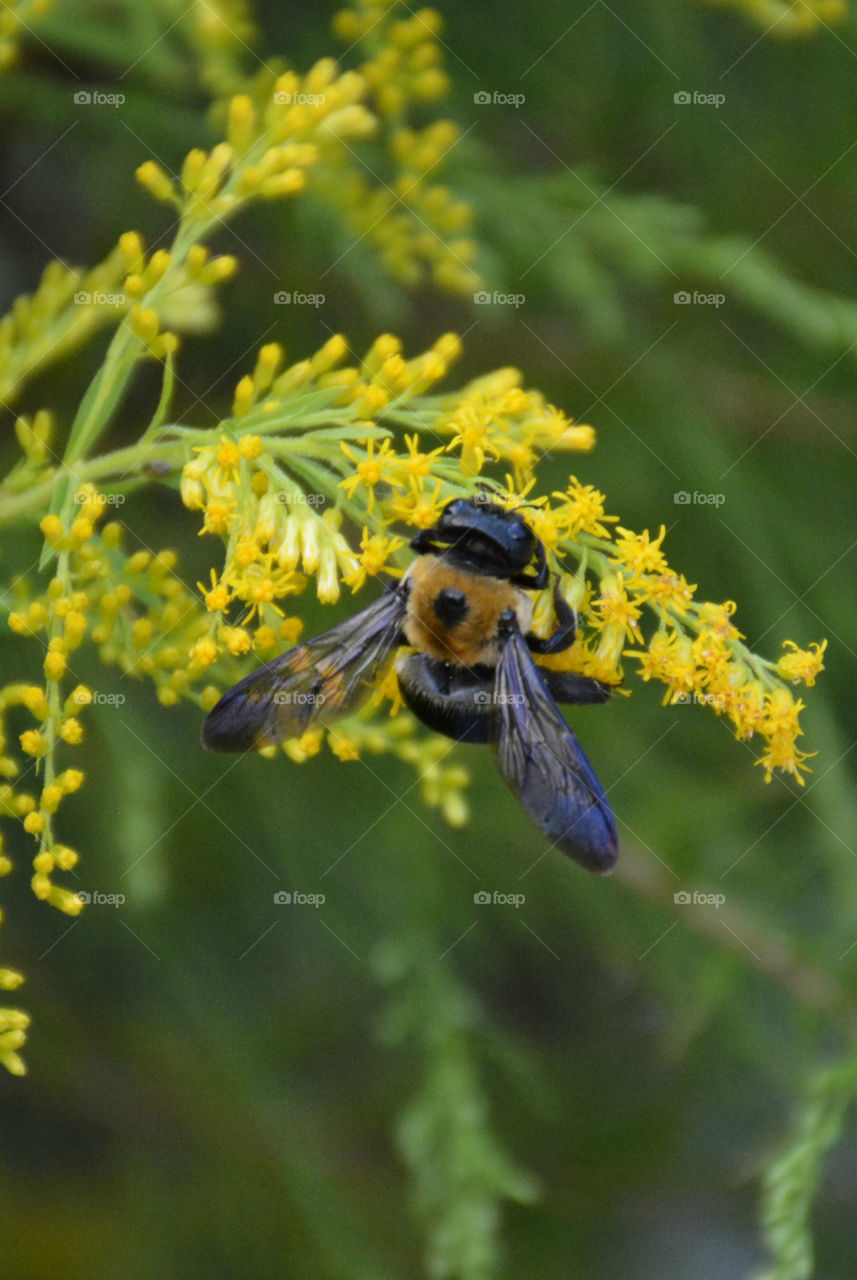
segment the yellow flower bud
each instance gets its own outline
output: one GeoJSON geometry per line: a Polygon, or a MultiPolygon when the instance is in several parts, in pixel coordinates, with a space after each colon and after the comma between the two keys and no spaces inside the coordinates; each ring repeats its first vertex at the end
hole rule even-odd
{"type": "Polygon", "coordinates": [[[43,668],[46,678],[53,681],[59,681],[65,673],[67,664],[64,654],[57,652],[49,652],[44,659],[43,668]]]}
{"type": "Polygon", "coordinates": [[[48,876],[37,872],[31,879],[31,887],[36,897],[42,900],[46,900],[51,891],[52,886],[48,876]]]}
{"type": "Polygon", "coordinates": [[[119,239],[119,249],[129,270],[135,269],[142,259],[145,251],[143,239],[137,231],[122,233],[119,239]]]}
{"type": "Polygon", "coordinates": [[[40,528],[49,544],[54,548],[59,549],[64,539],[64,530],[59,516],[55,514],[49,514],[42,518],[40,522],[40,528]]]}
{"type": "Polygon", "coordinates": [[[235,417],[243,417],[252,408],[255,397],[255,387],[252,377],[245,375],[239,382],[236,388],[233,405],[233,413],[235,417]]]}
{"type": "MultiPolygon", "coordinates": [[[[202,149],[194,148],[188,154],[183,162],[181,176],[183,185],[188,192],[193,192],[197,187],[207,159],[206,153],[202,149]]],[[[188,260],[190,264],[190,257],[194,249],[198,249],[207,256],[207,251],[201,246],[194,246],[189,255],[188,260]]]]}
{"type": "Polygon", "coordinates": [[[140,165],[136,171],[137,180],[158,199],[164,201],[172,201],[174,197],[173,184],[165,171],[155,161],[149,160],[140,165]]]}
{"type": "Polygon", "coordinates": [[[52,852],[57,866],[63,870],[71,870],[76,866],[79,859],[75,850],[63,845],[57,845],[52,852]]]}
{"type": "Polygon", "coordinates": [[[76,717],[69,717],[60,723],[59,731],[59,735],[64,741],[70,745],[77,745],[83,740],[83,729],[79,721],[76,717]]]}

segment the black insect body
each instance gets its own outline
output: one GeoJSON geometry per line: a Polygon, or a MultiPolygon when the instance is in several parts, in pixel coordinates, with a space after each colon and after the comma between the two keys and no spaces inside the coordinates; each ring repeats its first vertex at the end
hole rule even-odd
{"type": "Polygon", "coordinates": [[[518,514],[488,501],[457,499],[446,505],[435,527],[418,532],[410,544],[418,554],[402,580],[366,609],[254,672],[225,693],[203,724],[202,745],[213,751],[242,751],[302,734],[310,726],[356,710],[368,697],[377,678],[397,648],[408,644],[417,651],[397,659],[396,670],[403,701],[429,728],[460,741],[490,743],[497,768],[532,820],[555,845],[590,870],[606,875],[619,855],[615,827],[608,801],[578,742],[556,705],[605,702],[611,688],[590,678],[537,666],[532,655],[562,652],[574,642],[575,616],[557,590],[553,593],[559,628],[546,640],[531,634],[532,602],[526,591],[547,587],[549,577],[543,545],[518,514]]]}

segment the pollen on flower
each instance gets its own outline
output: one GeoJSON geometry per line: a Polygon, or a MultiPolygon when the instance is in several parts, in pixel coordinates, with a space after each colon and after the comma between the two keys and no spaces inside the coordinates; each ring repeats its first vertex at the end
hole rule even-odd
{"type": "Polygon", "coordinates": [[[680,617],[686,615],[688,607],[692,601],[696,586],[687,583],[684,576],[668,571],[645,579],[635,587],[641,599],[654,606],[667,610],[680,617]]]}
{"type": "Polygon", "coordinates": [[[232,598],[229,588],[222,581],[218,581],[216,571],[211,569],[211,585],[207,588],[201,583],[196,584],[202,593],[206,608],[210,612],[224,612],[228,607],[232,598]]]}
{"type": "Polygon", "coordinates": [[[818,674],[824,670],[823,658],[827,645],[827,640],[811,644],[809,650],[801,650],[794,642],[787,640],[782,647],[792,650],[780,658],[777,664],[777,673],[784,679],[794,683],[803,682],[807,687],[812,687],[818,674]]]}
{"type": "Polygon", "coordinates": [[[251,651],[252,647],[252,640],[249,632],[241,627],[222,627],[218,633],[218,637],[233,656],[241,656],[251,651]]]}
{"type": "Polygon", "coordinates": [[[571,536],[584,533],[603,539],[609,539],[611,535],[606,525],[618,521],[618,517],[605,515],[605,495],[591,485],[584,485],[572,476],[567,491],[553,495],[561,504],[556,514],[566,533],[571,536]]]}
{"type": "Polygon", "coordinates": [[[26,730],[20,735],[19,740],[23,751],[27,754],[36,757],[42,756],[47,748],[47,741],[42,733],[38,730],[26,730]]]}
{"type": "Polygon", "coordinates": [[[237,469],[241,455],[238,447],[232,440],[222,439],[215,451],[215,457],[218,465],[223,472],[233,475],[237,469]]]}
{"type": "Polygon", "coordinates": [[[219,652],[216,642],[209,638],[205,637],[199,639],[189,649],[189,657],[194,665],[204,668],[210,666],[217,660],[219,652]]]}
{"type": "Polygon", "coordinates": [[[668,569],[667,560],[660,549],[667,529],[662,525],[656,539],[651,539],[648,530],[636,534],[620,526],[616,528],[614,557],[633,574],[647,573],[662,574],[668,569]]]}
{"type": "Polygon", "coordinates": [[[629,638],[642,644],[642,635],[638,625],[641,614],[641,608],[629,598],[626,592],[622,575],[612,574],[602,578],[599,597],[593,605],[593,610],[600,620],[603,628],[613,628],[627,634],[629,638]]]}
{"type": "Polygon", "coordinates": [[[367,443],[366,454],[361,460],[348,445],[342,442],[341,449],[354,465],[355,474],[340,482],[340,487],[344,489],[350,499],[359,487],[365,487],[368,492],[367,511],[372,512],[376,489],[383,481],[395,487],[401,483],[396,479],[394,469],[398,462],[389,439],[384,439],[379,450],[375,453],[375,440],[370,438],[367,443]]]}
{"type": "Polygon", "coordinates": [[[75,717],[68,717],[61,721],[59,727],[59,735],[64,741],[70,745],[77,745],[83,740],[83,729],[79,720],[75,717]]]}
{"type": "Polygon", "coordinates": [[[228,532],[233,520],[235,506],[234,501],[226,500],[216,497],[212,497],[206,506],[202,532],[217,534],[222,534],[228,532]]]}

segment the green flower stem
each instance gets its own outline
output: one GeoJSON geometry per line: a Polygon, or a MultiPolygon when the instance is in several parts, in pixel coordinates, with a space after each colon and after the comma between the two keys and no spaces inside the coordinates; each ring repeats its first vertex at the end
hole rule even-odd
{"type": "MultiPolygon", "coordinates": [[[[163,445],[143,446],[138,442],[133,445],[77,464],[74,473],[76,483],[108,481],[112,474],[121,478],[152,461],[167,461],[176,469],[181,467],[187,459],[187,449],[184,444],[173,442],[163,445]]],[[[0,524],[16,524],[22,517],[43,515],[55,489],[59,472],[54,472],[40,483],[21,493],[9,496],[0,495],[0,524]]]]}

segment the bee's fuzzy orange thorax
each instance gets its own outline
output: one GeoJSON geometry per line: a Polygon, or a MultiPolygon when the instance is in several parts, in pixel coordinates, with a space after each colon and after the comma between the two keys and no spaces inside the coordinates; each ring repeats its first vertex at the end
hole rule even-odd
{"type": "Polygon", "coordinates": [[[516,613],[522,634],[529,633],[532,619],[532,603],[523,592],[504,580],[476,573],[451,565],[441,557],[425,555],[415,561],[408,572],[410,591],[404,629],[409,644],[435,658],[461,666],[495,665],[498,657],[497,640],[500,615],[511,609],[516,613]],[[459,591],[467,598],[467,613],[451,626],[443,623],[434,606],[440,593],[450,589],[459,591]]]}

